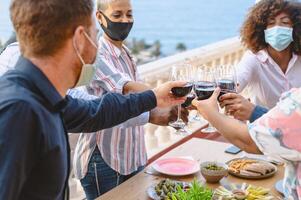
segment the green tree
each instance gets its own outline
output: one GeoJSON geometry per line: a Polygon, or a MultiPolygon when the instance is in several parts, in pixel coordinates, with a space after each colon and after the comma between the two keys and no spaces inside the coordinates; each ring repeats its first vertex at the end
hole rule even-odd
{"type": "Polygon", "coordinates": [[[147,49],[151,47],[151,45],[147,44],[144,39],[138,40],[137,41],[134,37],[130,46],[129,44],[130,49],[131,47],[132,53],[137,55],[138,54],[142,51],[147,49]]]}
{"type": "Polygon", "coordinates": [[[176,47],[176,50],[180,52],[187,50],[187,48],[185,44],[183,43],[178,43],[176,47]]]}
{"type": "Polygon", "coordinates": [[[159,57],[161,54],[161,45],[160,41],[156,40],[158,41],[155,41],[153,47],[154,45],[154,50],[152,51],[152,55],[156,57],[159,57]]]}

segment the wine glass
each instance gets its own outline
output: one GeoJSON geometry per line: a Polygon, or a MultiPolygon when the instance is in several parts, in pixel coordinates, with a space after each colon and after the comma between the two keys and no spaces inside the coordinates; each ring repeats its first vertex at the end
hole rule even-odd
{"type": "MultiPolygon", "coordinates": [[[[200,66],[192,70],[190,71],[192,71],[191,78],[194,85],[199,81],[199,75],[202,75],[203,70],[204,66],[200,66]]],[[[203,124],[206,124],[207,122],[203,117],[202,119],[202,115],[201,117],[198,111],[194,114],[194,115],[189,118],[189,121],[192,122],[199,122],[203,124]]],[[[195,89],[193,89],[191,93],[191,95],[192,93],[195,99],[196,96],[195,89]]],[[[187,99],[189,96],[188,94],[188,96],[187,99]]]]}
{"type": "Polygon", "coordinates": [[[233,66],[221,66],[220,68],[216,70],[216,74],[217,80],[216,78],[217,84],[217,85],[221,90],[218,100],[219,100],[221,96],[227,93],[236,93],[237,91],[237,81],[235,69],[233,66]]]}
{"type": "MultiPolygon", "coordinates": [[[[172,94],[177,97],[183,97],[188,95],[191,91],[193,87],[193,83],[189,82],[190,80],[190,76],[189,67],[187,67],[187,65],[182,64],[184,65],[176,65],[172,67],[171,74],[171,81],[186,81],[187,83],[185,86],[181,87],[175,87],[171,89],[172,94]]],[[[184,121],[181,118],[181,105],[178,105],[178,116],[176,121],[168,123],[170,124],[168,125],[176,129],[178,134],[187,134],[187,131],[184,129],[186,125],[184,121]]]]}
{"type": "MultiPolygon", "coordinates": [[[[188,81],[194,85],[195,80],[194,79],[194,72],[195,72],[194,68],[191,64],[190,65],[188,61],[186,61],[185,66],[185,67],[188,71],[187,70],[187,75],[189,80],[188,81]]],[[[195,94],[193,89],[192,88],[190,92],[187,96],[187,99],[186,100],[182,105],[183,108],[187,108],[187,107],[191,106],[192,101],[196,98],[196,94],[195,94]]]]}
{"type": "MultiPolygon", "coordinates": [[[[211,69],[204,69],[206,70],[199,71],[198,74],[198,80],[195,84],[194,89],[196,94],[198,98],[198,100],[205,100],[211,97],[213,93],[216,88],[217,84],[216,85],[215,71],[211,69]]],[[[202,132],[207,133],[212,133],[218,131],[209,123],[208,127],[202,130],[202,132]]]]}

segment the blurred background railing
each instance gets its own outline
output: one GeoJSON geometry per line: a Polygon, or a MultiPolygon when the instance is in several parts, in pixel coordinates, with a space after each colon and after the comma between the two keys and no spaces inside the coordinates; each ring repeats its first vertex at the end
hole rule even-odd
{"type": "MultiPolygon", "coordinates": [[[[164,58],[139,66],[138,67],[138,72],[143,81],[152,87],[159,85],[169,80],[170,71],[172,66],[176,64],[180,64],[188,61],[194,68],[201,66],[215,67],[231,65],[236,65],[239,61],[245,51],[240,42],[239,38],[235,37],[211,44],[195,49],[164,58]]],[[[170,127],[156,126],[148,123],[145,127],[145,138],[148,157],[150,158],[165,149],[174,144],[185,137],[180,135],[175,134],[176,130],[170,127]]],[[[75,200],[84,199],[84,194],[80,185],[79,181],[73,178],[73,174],[71,174],[70,181],[71,199],[75,200]]],[[[187,128],[190,133],[194,133],[206,124],[199,122],[189,122],[187,128]]],[[[70,134],[71,149],[74,150],[78,136],[75,134],[70,134]]]]}

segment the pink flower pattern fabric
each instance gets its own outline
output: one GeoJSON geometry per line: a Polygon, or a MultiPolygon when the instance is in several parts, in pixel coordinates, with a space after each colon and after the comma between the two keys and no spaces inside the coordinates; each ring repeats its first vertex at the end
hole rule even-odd
{"type": "Polygon", "coordinates": [[[301,200],[301,88],[293,89],[283,94],[277,105],[266,114],[253,123],[249,125],[249,131],[252,138],[262,153],[280,160],[286,163],[285,168],[285,175],[283,185],[285,196],[286,199],[301,200]]]}

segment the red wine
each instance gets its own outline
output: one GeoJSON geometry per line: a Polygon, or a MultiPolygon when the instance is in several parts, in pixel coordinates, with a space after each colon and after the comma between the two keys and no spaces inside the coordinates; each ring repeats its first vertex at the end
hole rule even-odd
{"type": "Polygon", "coordinates": [[[195,98],[196,97],[195,94],[189,94],[187,97],[186,101],[182,104],[183,105],[181,106],[185,108],[190,106],[192,102],[195,98]]]}
{"type": "Polygon", "coordinates": [[[187,95],[191,92],[193,85],[192,83],[188,83],[183,87],[175,87],[171,89],[171,90],[174,96],[175,95],[177,97],[183,97],[187,95]]]}
{"type": "Polygon", "coordinates": [[[185,127],[182,125],[176,125],[178,124],[171,126],[176,130],[178,131],[179,130],[183,129],[185,127]]]}
{"type": "Polygon", "coordinates": [[[195,84],[195,92],[198,98],[198,100],[204,100],[210,98],[214,91],[216,87],[215,83],[209,82],[197,82],[199,83],[195,84]]]}
{"type": "Polygon", "coordinates": [[[236,92],[235,86],[235,82],[232,80],[226,79],[222,79],[218,81],[218,87],[220,87],[221,91],[219,95],[218,99],[223,95],[227,93],[236,92]]]}

